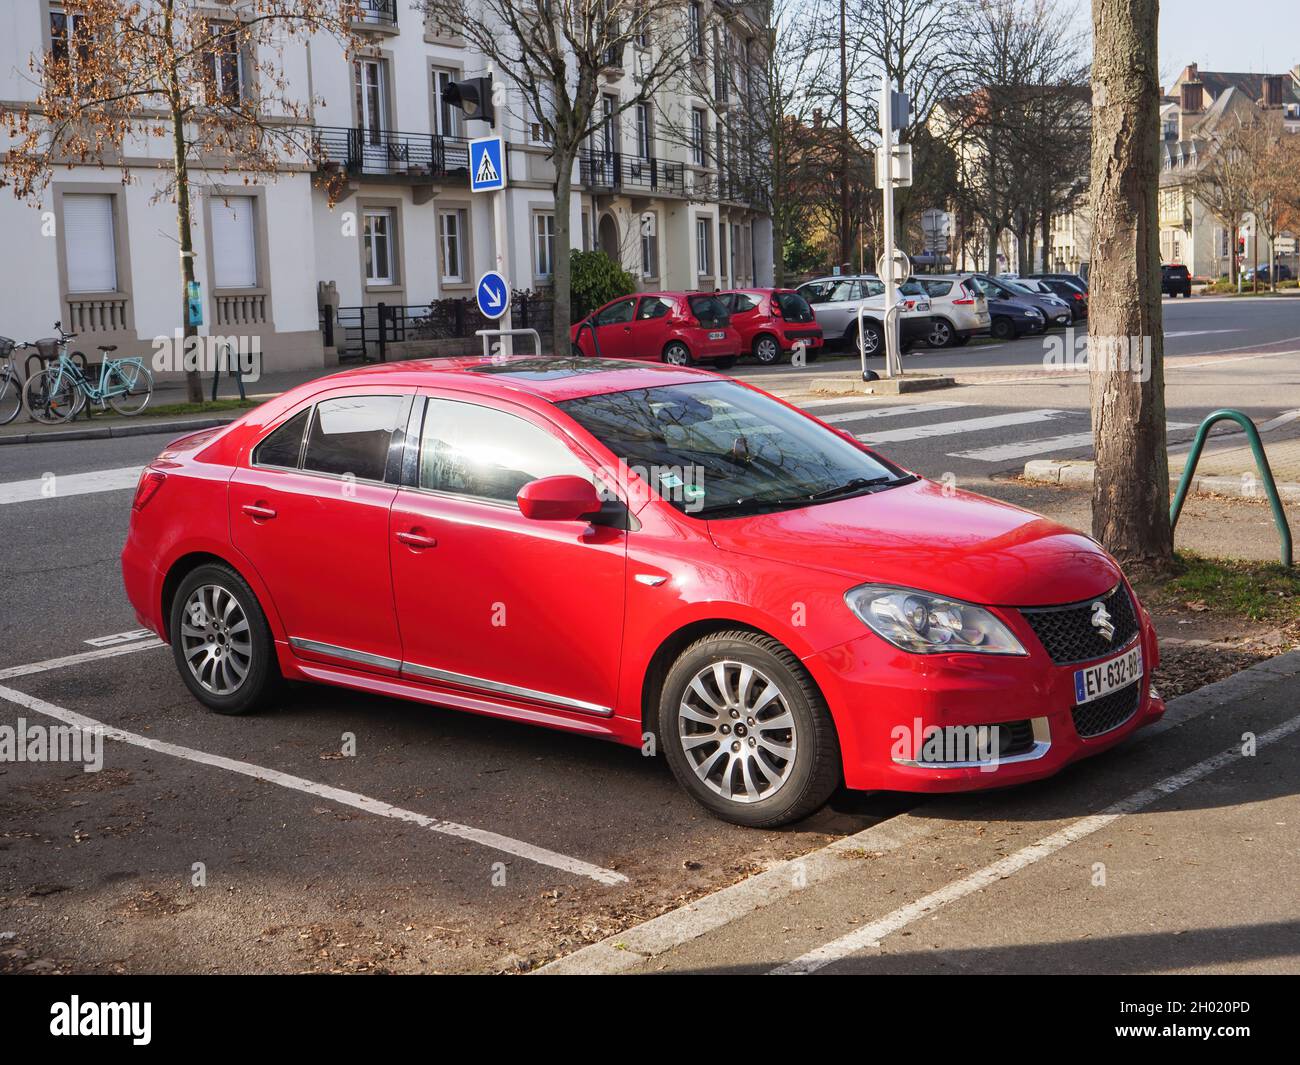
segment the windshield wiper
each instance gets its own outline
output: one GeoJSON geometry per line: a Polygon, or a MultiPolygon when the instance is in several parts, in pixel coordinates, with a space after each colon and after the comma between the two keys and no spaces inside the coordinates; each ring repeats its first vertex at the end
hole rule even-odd
{"type": "Polygon", "coordinates": [[[872,488],[891,486],[909,482],[915,478],[911,475],[905,475],[897,477],[890,475],[871,478],[854,478],[844,484],[816,492],[806,497],[810,501],[822,501],[856,493],[872,488]]]}

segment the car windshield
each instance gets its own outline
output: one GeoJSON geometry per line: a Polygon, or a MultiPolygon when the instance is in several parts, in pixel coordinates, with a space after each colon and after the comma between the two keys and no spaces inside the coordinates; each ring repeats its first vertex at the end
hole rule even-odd
{"type": "Polygon", "coordinates": [[[656,489],[664,499],[681,512],[704,518],[723,518],[801,507],[879,490],[914,480],[913,476],[861,450],[849,440],[766,395],[733,382],[709,381],[601,394],[561,402],[557,405],[656,489]]]}

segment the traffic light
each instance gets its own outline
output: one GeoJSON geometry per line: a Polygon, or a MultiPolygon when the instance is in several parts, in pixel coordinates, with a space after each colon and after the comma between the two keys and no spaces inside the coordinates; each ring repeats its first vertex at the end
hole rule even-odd
{"type": "Polygon", "coordinates": [[[444,102],[461,109],[467,119],[473,119],[495,124],[495,114],[492,99],[492,80],[489,76],[449,82],[444,91],[444,102]]]}

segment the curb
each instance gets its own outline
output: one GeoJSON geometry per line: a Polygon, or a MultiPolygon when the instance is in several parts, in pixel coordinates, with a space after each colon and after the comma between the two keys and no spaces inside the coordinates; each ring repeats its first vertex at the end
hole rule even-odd
{"type": "Polygon", "coordinates": [[[954,387],[957,383],[951,376],[907,376],[864,381],[856,377],[828,377],[814,378],[808,389],[814,393],[887,395],[894,395],[954,387]]]}
{"type": "Polygon", "coordinates": [[[226,425],[242,416],[247,411],[241,411],[230,417],[163,422],[145,422],[113,426],[8,435],[0,436],[0,445],[58,442],[168,434],[178,434],[226,425]]]}
{"type": "MultiPolygon", "coordinates": [[[[1063,485],[1090,486],[1094,480],[1094,462],[1086,460],[1047,460],[1030,460],[1024,466],[1023,479],[1030,481],[1063,485]]],[[[1195,476],[1190,487],[1191,493],[1257,499],[1267,498],[1253,472],[1249,477],[1216,475],[1195,476]]],[[[1278,482],[1276,486],[1281,499],[1288,502],[1300,502],[1300,482],[1278,482]]],[[[1170,475],[1170,487],[1177,488],[1181,475],[1170,475]]]]}

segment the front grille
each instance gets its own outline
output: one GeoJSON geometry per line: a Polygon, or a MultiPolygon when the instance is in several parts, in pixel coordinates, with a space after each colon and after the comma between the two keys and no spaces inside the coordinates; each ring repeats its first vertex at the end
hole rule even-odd
{"type": "MultiPolygon", "coordinates": [[[[985,740],[981,739],[972,747],[971,738],[974,734],[971,730],[985,726],[947,726],[937,735],[942,741],[943,750],[935,750],[928,745],[935,741],[928,736],[917,758],[918,763],[924,765],[945,765],[955,760],[968,761],[979,761],[995,752],[985,749],[985,740]]],[[[1031,751],[1036,742],[1031,718],[988,725],[989,729],[997,729],[997,758],[1004,759],[1031,751]]]]}
{"type": "Polygon", "coordinates": [[[1138,708],[1141,690],[1141,680],[1086,704],[1075,707],[1072,713],[1076,731],[1081,738],[1088,738],[1098,736],[1117,728],[1131,718],[1138,708]]]}
{"type": "Polygon", "coordinates": [[[1048,608],[1021,608],[1021,612],[1055,664],[1079,663],[1103,657],[1124,647],[1137,632],[1137,619],[1131,599],[1124,585],[1120,584],[1105,596],[1077,603],[1048,608]],[[1107,640],[1093,623],[1094,605],[1097,601],[1103,603],[1114,627],[1113,637],[1107,640]]]}
{"type": "Polygon", "coordinates": [[[999,724],[999,758],[1005,758],[1025,753],[1033,748],[1035,741],[1031,719],[1016,720],[999,724]]]}

